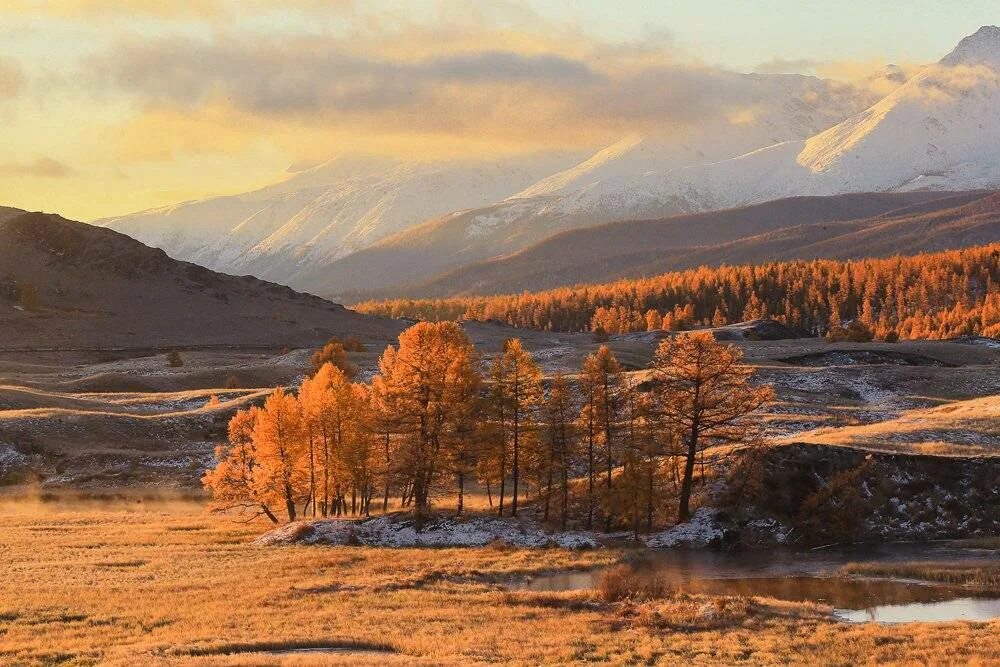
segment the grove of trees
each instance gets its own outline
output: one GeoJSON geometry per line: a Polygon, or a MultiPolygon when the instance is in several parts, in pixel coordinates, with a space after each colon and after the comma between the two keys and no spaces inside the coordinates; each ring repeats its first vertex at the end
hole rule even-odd
{"type": "Polygon", "coordinates": [[[293,394],[277,388],[261,406],[238,411],[229,423],[228,441],[217,449],[218,464],[203,477],[217,510],[240,510],[278,522],[303,517],[369,515],[373,502],[385,511],[394,497],[422,523],[439,497],[457,498],[457,512],[463,512],[466,490],[474,484],[486,490],[490,505],[501,516],[517,516],[529,501],[536,516],[555,525],[650,530],[660,521],[688,519],[696,468],[752,449],[762,442],[753,414],[772,396],[769,388],[755,386],[737,348],[719,343],[708,333],[688,333],[661,342],[651,367],[652,379],[642,388],[626,374],[610,349],[603,345],[585,359],[578,377],[557,375],[546,382],[536,361],[517,339],[507,340],[495,358],[483,360],[458,324],[421,322],[400,333],[398,345],[386,347],[371,383],[356,382],[333,362],[345,360],[337,348],[293,394]]]}
{"type": "Polygon", "coordinates": [[[533,293],[420,300],[403,299],[357,304],[356,309],[368,313],[428,320],[497,320],[517,327],[559,331],[588,331],[612,333],[652,330],[684,330],[696,325],[720,325],[767,317],[818,335],[841,330],[848,322],[858,322],[880,340],[956,337],[963,335],[1000,336],[1000,244],[944,252],[882,259],[793,261],[743,266],[706,267],[645,278],[627,279],[611,283],[562,288],[533,293]]]}

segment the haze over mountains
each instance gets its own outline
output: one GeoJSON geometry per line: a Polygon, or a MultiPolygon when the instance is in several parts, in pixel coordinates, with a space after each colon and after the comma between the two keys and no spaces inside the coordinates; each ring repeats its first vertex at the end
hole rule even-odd
{"type": "MultiPolygon", "coordinates": [[[[195,202],[99,222],[182,257],[228,273],[251,273],[326,296],[404,293],[425,284],[433,293],[521,284],[515,276],[495,274],[508,264],[498,260],[538,244],[559,232],[606,223],[739,207],[785,197],[868,192],[953,191],[1000,187],[1000,28],[985,27],[963,40],[950,54],[907,79],[899,68],[888,67],[872,76],[877,85],[853,88],[799,75],[732,75],[751,78],[755,95],[746,101],[746,112],[715,123],[655,136],[629,135],[581,161],[566,153],[513,159],[431,163],[344,156],[254,193],[195,202]],[[880,99],[872,97],[872,89],[892,91],[880,99]],[[491,262],[491,270],[481,274],[483,262],[491,262]]],[[[711,264],[725,257],[771,258],[769,252],[802,252],[814,242],[815,225],[752,244],[698,255],[711,264]]],[[[698,217],[686,220],[687,248],[716,242],[711,232],[701,233],[698,217]]],[[[866,212],[846,219],[834,204],[829,214],[768,228],[766,233],[812,221],[866,218],[886,212],[866,212]]],[[[528,253],[538,261],[559,263],[558,246],[541,244],[528,253]]],[[[614,243],[628,247],[638,226],[618,228],[614,243]]],[[[750,232],[725,238],[726,244],[750,237],[750,232]]],[[[938,238],[934,242],[945,248],[952,242],[938,238]]]]}

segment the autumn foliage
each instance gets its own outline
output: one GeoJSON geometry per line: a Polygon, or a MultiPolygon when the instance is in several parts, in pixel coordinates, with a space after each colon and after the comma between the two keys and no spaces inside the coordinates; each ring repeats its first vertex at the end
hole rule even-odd
{"type": "Polygon", "coordinates": [[[664,497],[680,497],[680,519],[687,519],[696,456],[715,445],[754,444],[760,440],[747,418],[772,396],[769,390],[749,386],[750,369],[742,365],[738,349],[718,343],[709,333],[683,335],[660,346],[653,365],[654,391],[640,391],[606,345],[587,357],[576,380],[557,375],[546,388],[540,368],[519,339],[508,340],[492,360],[482,360],[464,331],[454,322],[420,323],[403,331],[396,346],[386,347],[370,385],[354,382],[336,365],[327,361],[292,394],[277,388],[262,406],[238,412],[229,423],[228,443],[217,448],[218,465],[203,477],[218,510],[239,510],[275,521],[310,516],[367,515],[380,500],[384,512],[392,495],[413,512],[419,525],[441,495],[457,496],[460,513],[467,485],[477,483],[487,489],[491,506],[497,490],[496,512],[515,517],[529,500],[540,517],[566,527],[571,521],[590,528],[599,516],[605,529],[650,530],[663,511],[664,497]]]}
{"type": "Polygon", "coordinates": [[[819,336],[856,320],[879,339],[945,338],[964,335],[1000,336],[1000,244],[944,252],[882,259],[793,261],[743,266],[706,267],[647,278],[555,289],[536,293],[429,300],[403,299],[359,304],[356,309],[368,313],[436,321],[452,319],[495,320],[519,327],[559,331],[596,331],[612,333],[652,330],[685,330],[697,325],[715,326],[768,317],[819,336]]]}

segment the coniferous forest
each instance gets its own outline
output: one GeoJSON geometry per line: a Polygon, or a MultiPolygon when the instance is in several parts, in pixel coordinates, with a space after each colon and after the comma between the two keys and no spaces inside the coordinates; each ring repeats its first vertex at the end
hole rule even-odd
{"type": "Polygon", "coordinates": [[[681,330],[701,325],[717,326],[767,317],[817,336],[850,322],[859,322],[879,340],[934,338],[938,339],[967,335],[1000,336],[1000,245],[989,245],[959,250],[882,259],[793,261],[743,266],[708,267],[610,283],[559,288],[535,293],[431,299],[401,299],[357,304],[356,308],[365,313],[430,320],[494,320],[518,327],[560,331],[600,331],[618,333],[652,330],[681,330]]]}

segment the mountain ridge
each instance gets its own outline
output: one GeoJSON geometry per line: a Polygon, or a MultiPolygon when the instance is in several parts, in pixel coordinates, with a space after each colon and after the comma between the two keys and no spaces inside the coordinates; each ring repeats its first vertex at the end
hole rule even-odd
{"type": "MultiPolygon", "coordinates": [[[[995,194],[981,191],[964,193],[928,192],[902,193],[869,193],[794,197],[735,208],[670,217],[658,220],[623,221],[563,232],[516,253],[452,270],[410,290],[406,295],[430,297],[475,294],[516,293],[582,283],[603,282],[723,263],[755,263],[788,259],[845,258],[856,245],[849,245],[847,237],[840,239],[841,246],[808,248],[849,233],[860,233],[895,223],[896,243],[927,251],[980,243],[978,239],[965,243],[957,235],[952,243],[942,241],[931,231],[914,227],[937,214],[941,222],[963,217],[971,229],[982,223],[971,218],[984,213],[989,217],[985,236],[1000,239],[1000,198],[995,194]]],[[[869,247],[852,253],[856,257],[893,253],[869,247]]]]}
{"type": "Polygon", "coordinates": [[[240,277],[217,273],[201,266],[172,259],[161,249],[151,248],[119,232],[69,220],[52,214],[24,212],[0,219],[0,334],[0,349],[47,348],[133,348],[216,345],[313,346],[335,336],[356,336],[375,341],[390,341],[402,328],[400,323],[355,312],[320,298],[248,276],[240,277]]]}

